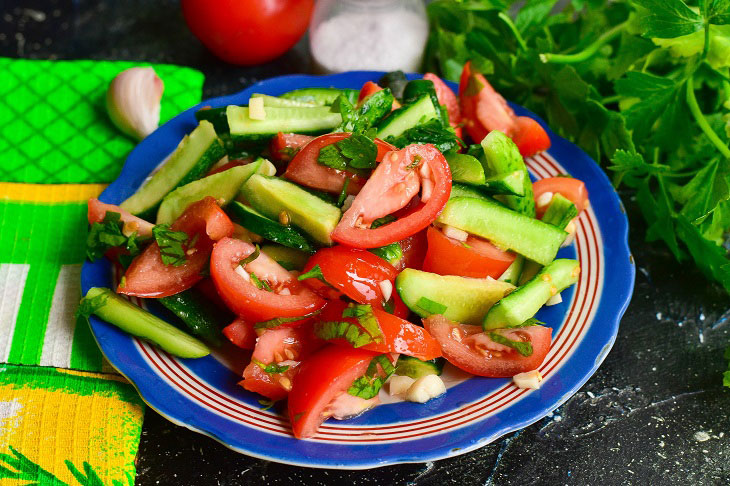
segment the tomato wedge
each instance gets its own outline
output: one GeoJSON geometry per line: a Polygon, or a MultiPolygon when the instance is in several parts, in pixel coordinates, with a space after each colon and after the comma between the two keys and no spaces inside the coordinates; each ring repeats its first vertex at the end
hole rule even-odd
{"type": "Polygon", "coordinates": [[[461,76],[459,88],[460,105],[465,129],[475,143],[479,143],[491,130],[499,130],[511,137],[517,132],[516,116],[503,97],[495,91],[483,75],[473,70],[469,60],[464,66],[461,76]]]}
{"type": "Polygon", "coordinates": [[[291,161],[299,150],[316,137],[307,135],[291,133],[284,133],[280,132],[270,141],[269,149],[272,159],[286,162],[291,161]]]}
{"type": "MultiPolygon", "coordinates": [[[[338,194],[341,192],[346,179],[350,180],[347,189],[348,194],[354,195],[358,193],[365,183],[366,179],[352,172],[334,169],[320,164],[317,160],[321,149],[328,145],[335,143],[352,135],[344,132],[323,135],[312,140],[300,150],[289,164],[283,176],[292,181],[310,188],[338,194]]],[[[374,139],[379,151],[375,159],[380,162],[386,153],[397,148],[381,140],[374,139]]]]}
{"type": "Polygon", "coordinates": [[[278,328],[264,331],[256,340],[251,361],[244,370],[243,379],[240,383],[245,389],[262,395],[272,400],[284,399],[292,388],[292,380],[298,372],[301,359],[310,354],[324,343],[314,339],[310,328],[300,328],[278,328]],[[267,371],[268,366],[272,367],[267,371]]]}
{"type": "Polygon", "coordinates": [[[454,92],[436,75],[430,72],[423,75],[423,79],[429,80],[433,82],[436,93],[439,103],[445,106],[448,112],[450,125],[456,130],[461,130],[460,124],[462,120],[459,102],[454,92]]]}
{"type": "Polygon", "coordinates": [[[427,229],[428,247],[425,260],[423,264],[423,270],[441,275],[456,275],[466,277],[484,278],[488,277],[497,278],[502,275],[516,258],[516,253],[501,250],[488,241],[471,235],[463,242],[448,237],[438,228],[432,226],[427,229]]]}
{"type": "MultiPolygon", "coordinates": [[[[574,204],[580,213],[588,207],[590,203],[588,192],[583,181],[569,177],[551,177],[538,180],[533,184],[534,195],[536,202],[544,193],[558,193],[569,200],[574,204]]],[[[541,216],[547,208],[546,206],[537,207],[538,215],[541,216]]]]}
{"type": "MultiPolygon", "coordinates": [[[[438,342],[422,327],[414,324],[400,317],[374,307],[372,311],[382,335],[378,342],[372,342],[361,347],[361,349],[366,349],[383,353],[393,353],[404,354],[424,360],[430,360],[442,355],[438,342]]],[[[320,322],[345,321],[357,325],[363,332],[367,332],[355,317],[343,317],[343,312],[349,306],[341,301],[331,301],[319,316],[320,322]]],[[[328,341],[343,346],[352,347],[351,343],[344,339],[337,338],[328,341]]]]}
{"type": "Polygon", "coordinates": [[[425,228],[436,219],[448,200],[451,190],[451,174],[448,164],[443,156],[436,147],[430,144],[408,146],[401,150],[390,152],[378,166],[344,215],[331,235],[334,241],[357,248],[372,248],[386,245],[406,238],[425,228]],[[421,189],[421,200],[408,213],[398,220],[374,229],[369,227],[374,220],[391,214],[407,206],[421,189]]]}
{"type": "Polygon", "coordinates": [[[234,229],[233,224],[213,198],[209,196],[190,205],[171,226],[172,231],[183,231],[189,236],[188,242],[193,244],[187,247],[186,262],[179,266],[167,265],[162,262],[159,245],[154,242],[132,261],[124,276],[123,284],[118,287],[117,292],[128,295],[157,298],[173,295],[189,288],[202,279],[201,271],[206,267],[214,242],[232,234],[234,229]]]}
{"type": "Polygon", "coordinates": [[[385,281],[391,282],[391,296],[396,292],[392,292],[394,281],[398,274],[395,268],[387,262],[369,251],[339,245],[334,247],[320,249],[311,257],[303,269],[302,274],[307,273],[318,265],[327,284],[316,278],[310,278],[303,280],[304,284],[323,297],[330,299],[337,299],[343,294],[359,303],[366,304],[372,304],[382,309],[384,297],[380,282],[385,281]]]}
{"type": "Polygon", "coordinates": [[[327,418],[326,411],[328,405],[335,399],[347,391],[354,381],[365,374],[370,363],[379,353],[361,349],[355,349],[343,346],[330,345],[317,352],[303,361],[300,367],[299,372],[294,378],[293,385],[288,397],[288,410],[294,436],[298,438],[306,438],[314,436],[322,423],[327,418]]]}
{"type": "Polygon", "coordinates": [[[403,256],[394,266],[399,272],[406,268],[422,269],[427,250],[427,245],[426,230],[422,230],[398,242],[401,248],[403,256]]]}
{"type": "Polygon", "coordinates": [[[325,301],[299,282],[296,278],[263,252],[252,262],[245,264],[245,268],[241,268],[240,263],[256,250],[252,244],[232,238],[224,238],[215,245],[211,258],[211,276],[219,293],[230,309],[243,318],[252,322],[264,321],[279,317],[293,317],[304,316],[320,309],[325,305],[325,301]],[[272,289],[258,288],[253,279],[252,275],[272,289]]]}
{"type": "Polygon", "coordinates": [[[95,198],[88,199],[88,211],[87,216],[90,224],[97,223],[101,223],[104,219],[107,212],[115,212],[120,214],[120,219],[124,224],[124,232],[137,232],[138,237],[147,238],[152,236],[152,232],[153,224],[133,215],[127,211],[115,205],[104,203],[95,198]]]}
{"type": "Polygon", "coordinates": [[[543,127],[535,120],[529,117],[523,116],[517,116],[517,131],[513,139],[523,157],[528,157],[544,151],[550,148],[551,144],[549,136],[543,127]]]}
{"type": "Polygon", "coordinates": [[[423,320],[426,329],[439,343],[444,356],[449,362],[463,370],[476,375],[488,377],[511,377],[519,373],[537,369],[542,363],[550,348],[552,329],[542,326],[534,326],[512,329],[502,329],[493,331],[513,341],[528,342],[532,344],[532,354],[525,357],[512,348],[495,342],[478,326],[459,324],[451,321],[440,315],[435,315],[423,320]]]}
{"type": "Polygon", "coordinates": [[[254,330],[253,324],[246,321],[239,317],[235,319],[232,323],[223,328],[222,333],[235,345],[240,348],[249,350],[254,349],[256,341],[256,334],[254,330]]]}

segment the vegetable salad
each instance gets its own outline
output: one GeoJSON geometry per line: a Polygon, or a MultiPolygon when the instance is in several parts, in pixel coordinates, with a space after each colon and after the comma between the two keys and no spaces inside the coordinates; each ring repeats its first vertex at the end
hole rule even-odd
{"type": "Polygon", "coordinates": [[[401,72],[388,73],[378,83],[368,82],[360,89],[302,88],[277,97],[253,94],[248,105],[201,109],[197,114],[199,125],[187,135],[159,171],[120,206],[89,200],[88,259],[109,258],[124,274],[116,289],[91,288],[81,303],[80,314],[97,316],[182,358],[199,358],[228,340],[239,349],[240,360],[247,363],[240,385],[260,395],[265,406],[285,400],[295,437],[312,437],[324,420],[350,418],[378,405],[381,388],[400,398],[423,403],[447,391],[440,377],[445,363],[480,377],[513,377],[517,386],[537,388],[542,378],[537,370],[551,347],[551,328],[534,318],[541,306],[561,303],[560,292],[577,281],[581,268],[576,260],[555,258],[559,249],[573,240],[574,220],[589,203],[584,183],[566,176],[531,182],[523,158],[550,148],[550,139],[535,119],[517,116],[481,73],[465,63],[458,95],[433,73],[409,82],[401,72]],[[130,303],[125,296],[153,299],[169,310],[177,322],[167,322],[130,303]]]}

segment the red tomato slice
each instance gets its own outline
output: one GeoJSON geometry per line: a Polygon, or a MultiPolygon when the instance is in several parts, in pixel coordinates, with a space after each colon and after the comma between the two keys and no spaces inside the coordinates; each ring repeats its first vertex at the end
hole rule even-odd
{"type": "Polygon", "coordinates": [[[258,279],[267,283],[274,291],[257,288],[250,278],[238,273],[236,269],[240,267],[239,263],[256,250],[251,243],[226,237],[215,245],[211,258],[211,276],[221,296],[231,310],[245,319],[254,322],[269,320],[278,317],[291,317],[304,316],[320,309],[326,302],[299,282],[296,278],[263,252],[254,261],[247,264],[243,270],[249,274],[254,273],[258,279]]]}
{"type": "Polygon", "coordinates": [[[544,151],[550,148],[551,144],[550,138],[544,128],[535,120],[529,117],[523,116],[517,116],[517,131],[513,139],[523,157],[528,157],[544,151]]]}
{"type": "Polygon", "coordinates": [[[246,321],[239,317],[230,324],[223,328],[222,332],[232,343],[240,348],[249,350],[254,348],[256,341],[256,334],[254,330],[253,324],[246,321]]]}
{"type": "MultiPolygon", "coordinates": [[[[371,81],[367,81],[363,86],[360,91],[358,97],[358,104],[362,103],[364,99],[377,92],[384,89],[377,84],[371,81]]],[[[394,98],[392,105],[392,110],[394,110],[401,107],[400,103],[394,98]]]]}
{"type": "MultiPolygon", "coordinates": [[[[583,181],[569,177],[551,177],[538,180],[533,183],[533,191],[536,202],[542,194],[550,192],[554,194],[557,193],[568,199],[574,204],[580,213],[590,205],[588,192],[583,181]]],[[[539,217],[543,214],[547,207],[537,207],[539,217]]]]}
{"type": "Polygon", "coordinates": [[[450,125],[456,130],[460,128],[459,124],[461,123],[461,112],[458,99],[452,90],[436,75],[432,73],[426,73],[422,78],[433,82],[439,103],[445,106],[448,112],[450,125]]]}
{"type": "Polygon", "coordinates": [[[427,250],[427,245],[426,230],[422,230],[417,233],[406,238],[398,242],[402,250],[403,256],[397,263],[395,267],[399,272],[406,268],[422,269],[427,250]]]}
{"type": "Polygon", "coordinates": [[[124,286],[118,286],[117,293],[142,297],[160,298],[178,293],[191,287],[203,278],[201,271],[206,267],[214,242],[232,234],[234,229],[233,224],[225,213],[217,204],[214,198],[209,196],[190,205],[172,225],[170,229],[187,233],[190,242],[195,242],[193,246],[189,247],[186,262],[179,266],[167,265],[162,262],[158,245],[155,241],[133,260],[124,277],[124,286]]]}
{"type": "Polygon", "coordinates": [[[501,95],[495,91],[482,74],[473,71],[470,60],[464,66],[461,77],[459,91],[462,118],[467,132],[475,143],[479,143],[491,130],[500,130],[512,138],[518,129],[515,114],[501,95]]]}
{"type": "Polygon", "coordinates": [[[495,331],[512,340],[532,343],[533,353],[526,358],[510,347],[492,341],[480,326],[476,326],[454,323],[440,315],[435,315],[423,320],[424,326],[439,343],[444,356],[449,362],[465,371],[476,375],[488,377],[511,377],[519,373],[537,369],[542,363],[550,347],[552,329],[542,326],[535,326],[513,329],[502,329],[495,331]]]}
{"type": "Polygon", "coordinates": [[[346,392],[356,379],[364,375],[372,359],[380,354],[376,352],[340,346],[331,345],[326,347],[304,360],[300,367],[299,373],[294,377],[292,389],[288,397],[288,410],[294,436],[298,438],[307,438],[315,435],[319,427],[326,418],[324,413],[328,405],[341,394],[346,392]]]}
{"type": "Polygon", "coordinates": [[[315,341],[311,332],[311,328],[286,328],[282,327],[265,331],[256,339],[251,361],[243,371],[243,379],[240,383],[245,389],[263,395],[272,400],[279,400],[285,398],[292,386],[292,380],[299,370],[301,359],[310,354],[324,343],[320,341],[315,341]],[[289,366],[286,370],[280,373],[269,373],[261,365],[289,366]]]}
{"type": "Polygon", "coordinates": [[[88,199],[88,220],[90,224],[102,222],[107,212],[115,212],[121,214],[120,219],[124,224],[124,231],[128,230],[130,233],[136,231],[138,236],[142,238],[151,237],[154,224],[148,222],[131,214],[118,206],[104,203],[95,198],[88,199]]]}
{"type": "Polygon", "coordinates": [[[448,163],[436,147],[430,144],[411,145],[401,150],[390,152],[378,166],[344,215],[331,235],[334,241],[357,248],[372,248],[382,246],[405,239],[423,229],[436,219],[448,200],[451,190],[451,175],[448,163]],[[393,222],[371,230],[370,225],[374,220],[395,212],[408,205],[417,193],[421,189],[421,201],[403,217],[393,222]]]}
{"type": "Polygon", "coordinates": [[[339,246],[320,249],[311,257],[303,269],[302,273],[306,273],[318,265],[328,285],[316,278],[309,278],[302,282],[323,297],[330,299],[336,299],[343,294],[359,303],[373,305],[382,309],[384,298],[380,285],[381,281],[389,281],[394,287],[394,281],[398,274],[395,268],[383,259],[366,250],[339,246]]]}
{"type": "Polygon", "coordinates": [[[427,229],[428,247],[425,260],[423,264],[423,270],[441,275],[456,275],[466,277],[484,278],[488,277],[497,278],[502,275],[516,258],[516,253],[501,250],[488,241],[471,235],[463,242],[447,237],[441,230],[432,226],[427,229]]]}
{"type": "MultiPolygon", "coordinates": [[[[430,360],[442,355],[440,347],[437,341],[431,337],[423,327],[413,324],[400,317],[377,308],[373,308],[373,314],[377,320],[382,334],[381,342],[374,342],[366,345],[361,348],[384,353],[396,353],[409,355],[424,360],[430,360]]],[[[320,315],[320,321],[346,321],[357,325],[364,330],[356,318],[343,317],[343,311],[347,308],[347,304],[341,301],[332,301],[320,315]]],[[[341,346],[353,347],[346,339],[336,339],[330,341],[341,346]]]]}
{"type": "Polygon", "coordinates": [[[299,150],[316,137],[307,135],[290,133],[285,133],[279,132],[270,142],[269,148],[272,159],[286,162],[291,161],[299,150]]]}
{"type": "MultiPolygon", "coordinates": [[[[343,171],[324,166],[317,161],[320,150],[326,146],[332,144],[349,137],[351,133],[333,133],[317,137],[300,150],[289,164],[283,176],[292,181],[310,188],[338,194],[340,193],[346,179],[350,179],[347,190],[348,194],[356,195],[365,183],[365,178],[348,171],[343,171]]],[[[375,139],[378,150],[376,159],[379,163],[386,153],[397,148],[381,140],[375,139]]]]}

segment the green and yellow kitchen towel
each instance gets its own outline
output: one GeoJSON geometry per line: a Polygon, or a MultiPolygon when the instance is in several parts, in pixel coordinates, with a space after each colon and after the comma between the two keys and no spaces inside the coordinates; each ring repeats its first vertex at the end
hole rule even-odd
{"type": "MultiPolygon", "coordinates": [[[[20,485],[31,484],[134,484],[134,461],[141,429],[143,405],[133,388],[106,364],[85,321],[73,319],[80,296],[79,277],[84,258],[86,231],[86,200],[99,194],[108,182],[115,178],[134,143],[116,131],[106,115],[103,98],[108,84],[119,71],[140,64],[125,62],[0,60],[0,364],[0,414],[0,484],[20,485]]],[[[200,101],[204,76],[192,69],[166,65],[152,65],[165,84],[161,114],[161,122],[200,101]]]]}

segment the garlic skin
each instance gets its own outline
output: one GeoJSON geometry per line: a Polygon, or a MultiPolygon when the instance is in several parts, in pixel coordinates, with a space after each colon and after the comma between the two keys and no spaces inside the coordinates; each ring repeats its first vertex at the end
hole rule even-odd
{"type": "Polygon", "coordinates": [[[164,89],[164,83],[157,75],[152,67],[135,67],[120,72],[111,82],[107,91],[106,100],[107,110],[111,120],[121,131],[133,138],[141,140],[157,128],[159,122],[161,105],[160,103],[164,89]]]}

